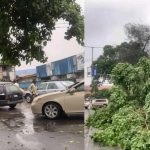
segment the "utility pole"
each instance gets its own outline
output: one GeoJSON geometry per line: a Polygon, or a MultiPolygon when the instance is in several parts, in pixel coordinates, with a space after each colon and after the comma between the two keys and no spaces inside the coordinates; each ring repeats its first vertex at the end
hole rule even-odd
{"type": "Polygon", "coordinates": [[[94,47],[90,47],[92,48],[92,65],[93,67],[93,62],[94,60],[93,59],[94,47]]]}
{"type": "Polygon", "coordinates": [[[90,48],[91,48],[92,52],[92,65],[93,67],[94,57],[94,49],[97,49],[102,48],[104,47],[100,47],[90,46],[85,46],[83,47],[90,48]]]}
{"type": "Polygon", "coordinates": [[[91,60],[92,58],[91,62],[92,60],[91,64],[92,62],[91,66],[92,78],[93,76],[93,71],[94,67],[93,69],[94,65],[93,67],[94,57],[94,49],[98,48],[96,49],[102,48],[103,50],[103,47],[99,47],[91,46],[85,46],[83,47],[90,48],[91,48],[92,52],[91,50],[92,54],[91,56],[92,56],[91,60]]]}

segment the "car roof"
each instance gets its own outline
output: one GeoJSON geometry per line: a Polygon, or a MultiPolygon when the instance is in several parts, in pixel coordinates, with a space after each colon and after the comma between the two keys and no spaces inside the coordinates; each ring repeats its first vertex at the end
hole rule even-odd
{"type": "Polygon", "coordinates": [[[56,82],[60,82],[58,81],[48,81],[44,82],[46,81],[41,81],[41,83],[47,83],[56,82]]]}
{"type": "Polygon", "coordinates": [[[46,81],[41,81],[41,83],[46,83],[59,82],[72,82],[74,81],[69,81],[61,80],[59,81],[48,81],[44,82],[46,81]]]}

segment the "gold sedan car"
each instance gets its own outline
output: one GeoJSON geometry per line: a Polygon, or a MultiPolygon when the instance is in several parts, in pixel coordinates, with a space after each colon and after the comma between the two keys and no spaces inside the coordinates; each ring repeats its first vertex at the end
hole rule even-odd
{"type": "Polygon", "coordinates": [[[47,118],[51,119],[55,119],[61,116],[63,113],[68,114],[75,114],[84,113],[84,83],[83,81],[81,82],[76,84],[69,89],[65,91],[61,92],[57,92],[45,94],[37,97],[35,98],[34,99],[31,105],[32,112],[35,114],[42,114],[47,118]]]}

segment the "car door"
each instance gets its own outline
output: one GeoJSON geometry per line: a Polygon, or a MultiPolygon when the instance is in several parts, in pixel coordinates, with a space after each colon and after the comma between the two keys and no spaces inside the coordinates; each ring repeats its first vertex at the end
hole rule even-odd
{"type": "Polygon", "coordinates": [[[80,83],[82,84],[78,84],[77,86],[73,87],[75,91],[71,92],[67,92],[65,96],[65,104],[64,108],[65,106],[65,111],[68,113],[79,113],[84,112],[84,83],[80,83]]]}

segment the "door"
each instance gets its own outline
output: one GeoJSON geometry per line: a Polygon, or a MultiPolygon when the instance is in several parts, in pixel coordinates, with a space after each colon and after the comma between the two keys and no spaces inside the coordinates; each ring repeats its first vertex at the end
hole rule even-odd
{"type": "Polygon", "coordinates": [[[74,90],[73,92],[68,92],[65,97],[65,111],[68,113],[79,113],[84,112],[84,83],[80,83],[82,84],[78,84],[78,85],[74,87],[73,86],[74,90]]]}

